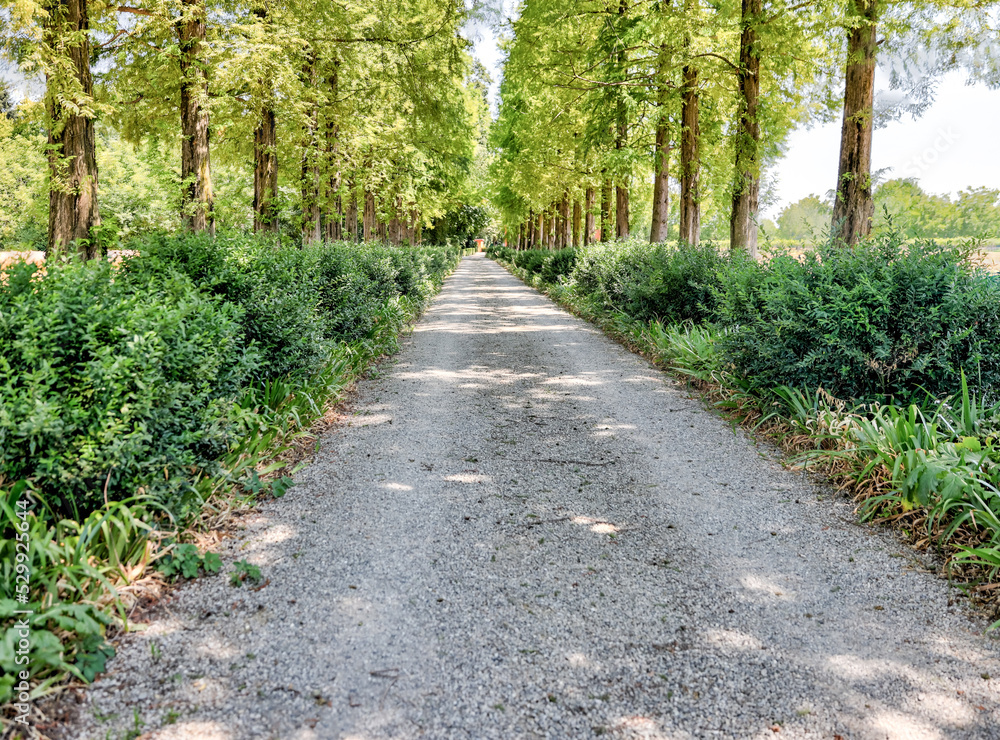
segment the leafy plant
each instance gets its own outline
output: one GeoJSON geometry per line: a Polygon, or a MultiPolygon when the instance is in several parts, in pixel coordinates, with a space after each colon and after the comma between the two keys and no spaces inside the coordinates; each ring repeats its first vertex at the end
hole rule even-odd
{"type": "Polygon", "coordinates": [[[221,569],[222,563],[221,558],[216,554],[211,552],[201,553],[194,544],[177,544],[159,561],[157,568],[168,578],[174,578],[180,576],[190,579],[197,577],[200,569],[208,574],[216,573],[221,569]]]}
{"type": "Polygon", "coordinates": [[[240,587],[246,581],[257,583],[262,580],[262,575],[259,568],[245,560],[239,560],[234,563],[234,570],[230,575],[230,584],[235,587],[240,587]]]}

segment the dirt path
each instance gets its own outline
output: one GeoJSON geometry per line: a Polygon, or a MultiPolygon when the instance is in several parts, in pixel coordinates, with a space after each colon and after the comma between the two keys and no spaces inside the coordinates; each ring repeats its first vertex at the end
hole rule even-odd
{"type": "Polygon", "coordinates": [[[259,565],[270,584],[258,591],[232,588],[222,574],[182,588],[150,630],[125,640],[109,674],[87,693],[93,709],[79,732],[88,738],[134,726],[137,716],[157,738],[584,738],[596,736],[667,738],[875,738],[1000,738],[1000,645],[949,601],[953,594],[894,539],[856,525],[848,507],[779,463],[656,371],[480,256],[466,259],[383,377],[366,380],[352,425],[325,436],[320,453],[287,496],[250,515],[241,538],[227,544],[226,563],[241,557],[259,565]]]}

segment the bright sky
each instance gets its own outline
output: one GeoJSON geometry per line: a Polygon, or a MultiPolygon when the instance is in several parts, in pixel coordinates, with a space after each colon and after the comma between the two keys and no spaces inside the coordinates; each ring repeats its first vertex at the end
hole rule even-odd
{"type": "MultiPolygon", "coordinates": [[[[965,86],[963,73],[955,72],[944,76],[939,84],[935,101],[917,120],[906,114],[901,119],[875,131],[873,139],[873,171],[888,168],[883,179],[917,177],[922,188],[930,193],[955,195],[960,190],[973,186],[983,186],[1000,189],[1000,147],[996,143],[996,121],[1000,119],[1000,90],[992,90],[981,85],[965,86]]],[[[835,185],[839,152],[840,122],[794,131],[790,138],[787,156],[774,169],[780,203],[764,215],[774,218],[784,205],[811,194],[826,195],[835,185]]]]}
{"type": "MultiPolygon", "coordinates": [[[[935,102],[915,121],[907,114],[897,121],[875,131],[873,143],[873,170],[887,169],[882,178],[915,177],[926,192],[955,195],[960,190],[974,186],[983,186],[1000,189],[1000,146],[997,142],[996,123],[1000,118],[1000,90],[992,90],[981,85],[966,86],[961,71],[944,76],[939,82],[935,102]]],[[[795,130],[791,136],[786,156],[770,173],[776,180],[778,202],[761,215],[765,218],[775,218],[784,206],[812,194],[824,197],[835,185],[839,152],[840,122],[795,130]]],[[[494,31],[484,29],[473,35],[475,57],[491,71],[494,81],[491,97],[493,105],[497,104],[502,59],[494,31]]],[[[503,0],[509,18],[515,0],[503,0]]]]}

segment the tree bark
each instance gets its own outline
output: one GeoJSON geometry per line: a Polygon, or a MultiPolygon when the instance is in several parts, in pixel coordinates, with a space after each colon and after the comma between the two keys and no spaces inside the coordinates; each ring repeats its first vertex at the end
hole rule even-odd
{"type": "Polygon", "coordinates": [[[858,23],[849,33],[841,146],[836,194],[832,220],[832,234],[834,239],[844,244],[853,245],[871,232],[874,209],[871,175],[871,157],[878,11],[877,0],[853,0],[851,10],[858,23]]]}
{"type": "Polygon", "coordinates": [[[650,242],[655,244],[667,241],[669,213],[669,164],[670,150],[669,135],[665,114],[658,127],[656,135],[656,152],[654,158],[654,183],[652,221],[650,236],[650,242]]]}
{"type": "Polygon", "coordinates": [[[179,62],[182,79],[180,93],[180,104],[182,135],[181,177],[184,184],[182,211],[187,227],[194,232],[206,231],[215,234],[214,201],[211,177],[209,115],[204,105],[208,92],[208,81],[201,53],[206,34],[206,9],[204,0],[182,0],[183,15],[176,25],[179,43],[179,62]]]}
{"type": "Polygon", "coordinates": [[[629,222],[630,220],[629,188],[627,183],[616,186],[616,236],[619,240],[628,238],[630,230],[629,222]]]}
{"type": "Polygon", "coordinates": [[[573,245],[573,224],[571,207],[571,203],[568,190],[564,192],[562,203],[562,224],[563,228],[562,241],[562,247],[567,248],[573,245]]]}
{"type": "MultiPolygon", "coordinates": [[[[628,239],[630,229],[629,224],[630,217],[629,206],[629,178],[626,174],[619,181],[616,187],[616,209],[615,213],[616,225],[616,239],[628,239]]],[[[615,148],[620,152],[626,148],[628,141],[628,124],[627,111],[623,100],[619,97],[615,148]]],[[[619,0],[619,16],[623,18],[629,13],[629,0],[619,0]]],[[[622,49],[618,54],[618,61],[622,69],[626,69],[628,62],[628,55],[626,50],[622,49]]]]}
{"type": "MultiPolygon", "coordinates": [[[[669,218],[669,167],[671,147],[668,112],[671,68],[669,50],[666,44],[660,46],[657,74],[658,92],[657,102],[658,116],[656,127],[655,147],[653,166],[654,186],[650,238],[650,242],[654,244],[666,241],[669,218]]],[[[663,2],[660,8],[665,11],[669,3],[663,2]]]]}
{"type": "Polygon", "coordinates": [[[350,181],[349,186],[350,194],[345,216],[346,222],[346,229],[348,236],[350,242],[358,242],[358,214],[357,199],[354,187],[354,183],[350,181]]]}
{"type": "Polygon", "coordinates": [[[679,219],[679,242],[696,246],[700,240],[700,114],[699,73],[696,67],[689,64],[683,70],[682,113],[679,219]]]}
{"type": "Polygon", "coordinates": [[[279,228],[276,198],[277,194],[276,115],[270,104],[264,104],[261,110],[260,118],[254,136],[254,233],[277,233],[279,228]]]}
{"type": "Polygon", "coordinates": [[[324,236],[327,241],[339,241],[342,237],[342,216],[340,190],[341,186],[341,178],[339,152],[339,121],[337,117],[336,104],[339,93],[339,60],[334,59],[327,80],[331,102],[326,107],[325,138],[326,170],[326,192],[324,200],[325,211],[324,236]]]}
{"type": "MultiPolygon", "coordinates": [[[[302,143],[301,178],[302,240],[304,244],[319,242],[322,236],[321,223],[321,213],[319,199],[319,173],[317,132],[318,124],[318,106],[315,100],[309,100],[308,104],[310,108],[302,143]]],[[[307,86],[314,89],[316,85],[316,68],[315,51],[309,49],[302,71],[303,79],[307,86]]]]}
{"type": "Polygon", "coordinates": [[[66,86],[57,78],[48,75],[45,102],[48,121],[48,162],[50,178],[47,255],[54,256],[64,251],[74,241],[79,258],[86,260],[99,256],[99,250],[92,237],[92,230],[100,224],[98,204],[98,173],[93,115],[82,112],[92,107],[93,83],[90,66],[91,52],[87,0],[52,0],[44,5],[48,13],[43,25],[43,41],[47,52],[62,57],[55,62],[64,65],[72,74],[73,82],[66,86]]]}
{"type": "Polygon", "coordinates": [[[611,222],[611,215],[613,187],[610,179],[606,179],[602,185],[601,196],[600,221],[600,241],[607,242],[611,240],[612,225],[611,222]]]}
{"type": "Polygon", "coordinates": [[[594,212],[596,201],[596,193],[594,187],[588,187],[585,192],[585,225],[583,237],[583,245],[587,246],[595,241],[596,223],[596,216],[594,212]]]}
{"type": "Polygon", "coordinates": [[[582,208],[579,199],[574,199],[573,204],[573,211],[572,244],[574,248],[579,248],[581,243],[582,217],[582,208]]]}
{"type": "Polygon", "coordinates": [[[365,242],[373,241],[376,237],[376,224],[375,203],[374,194],[365,189],[363,220],[363,238],[365,242]]]}
{"type": "Polygon", "coordinates": [[[736,172],[731,219],[730,249],[746,250],[751,256],[757,257],[757,228],[756,218],[758,210],[760,178],[759,146],[760,140],[760,129],[758,117],[760,85],[760,65],[758,29],[762,14],[762,0],[742,0],[740,59],[740,69],[738,74],[740,115],[736,140],[736,172]]]}

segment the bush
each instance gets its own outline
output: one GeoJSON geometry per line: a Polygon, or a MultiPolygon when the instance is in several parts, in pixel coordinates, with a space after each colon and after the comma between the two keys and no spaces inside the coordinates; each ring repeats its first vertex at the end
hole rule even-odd
{"type": "Polygon", "coordinates": [[[244,318],[241,309],[199,290],[186,275],[168,271],[148,275],[142,283],[114,278],[110,264],[98,260],[87,264],[49,262],[42,278],[34,265],[16,265],[0,285],[0,476],[10,480],[30,479],[57,512],[79,520],[105,502],[130,496],[141,488],[176,507],[190,490],[191,469],[208,469],[226,448],[228,399],[246,379],[259,358],[254,350],[244,344],[240,323],[244,318]]]}
{"type": "Polygon", "coordinates": [[[692,321],[697,323],[714,320],[717,316],[719,290],[724,272],[736,270],[752,271],[756,265],[741,252],[723,255],[712,244],[704,244],[696,247],[657,245],[636,241],[621,243],[598,244],[580,250],[572,277],[579,292],[597,298],[609,309],[621,311],[642,322],[657,320],[668,322],[692,321]]]}
{"type": "Polygon", "coordinates": [[[48,263],[44,277],[33,266],[17,265],[0,285],[0,483],[28,479],[59,515],[79,520],[104,503],[130,497],[141,489],[156,498],[174,514],[183,514],[201,503],[193,486],[201,471],[214,474],[230,440],[232,403],[243,386],[291,376],[307,378],[322,370],[333,344],[371,339],[400,309],[395,305],[402,295],[420,304],[457,258],[457,251],[437,248],[401,249],[380,245],[320,245],[303,249],[245,236],[151,236],[134,245],[142,255],[126,261],[119,272],[101,260],[86,265],[48,263]]]}
{"type": "Polygon", "coordinates": [[[722,319],[736,327],[723,341],[724,356],[754,388],[765,389],[783,385],[823,389],[838,398],[862,400],[908,399],[928,393],[940,397],[956,392],[963,368],[972,384],[982,390],[996,389],[1000,380],[1000,285],[968,260],[973,246],[945,246],[928,241],[906,245],[899,234],[886,234],[851,249],[825,246],[799,260],[785,254],[770,261],[753,281],[736,271],[723,287],[720,303],[722,319]]]}

